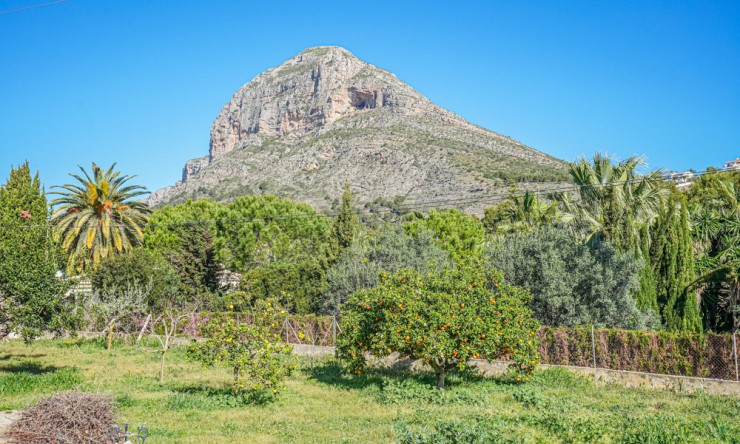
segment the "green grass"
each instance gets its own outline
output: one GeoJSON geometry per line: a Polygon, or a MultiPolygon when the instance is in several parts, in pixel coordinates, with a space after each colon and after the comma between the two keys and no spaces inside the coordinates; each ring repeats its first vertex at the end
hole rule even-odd
{"type": "Polygon", "coordinates": [[[0,342],[0,410],[26,407],[59,390],[76,389],[107,394],[116,401],[119,419],[137,425],[143,423],[150,427],[150,443],[252,442],[257,443],[338,443],[393,442],[412,443],[495,442],[533,443],[566,442],[649,443],[704,442],[713,443],[740,442],[740,425],[737,420],[740,398],[698,394],[690,395],[657,390],[629,389],[613,385],[600,386],[558,368],[535,373],[534,383],[517,386],[509,377],[483,378],[469,372],[448,377],[449,388],[442,392],[432,389],[433,375],[386,371],[369,371],[357,377],[344,376],[333,360],[303,360],[296,374],[287,381],[287,389],[277,403],[247,404],[232,397],[225,389],[230,381],[228,368],[204,369],[186,360],[182,348],[170,353],[166,382],[158,382],[158,355],[119,344],[109,353],[100,341],[82,340],[37,341],[28,347],[21,342],[0,342]]]}

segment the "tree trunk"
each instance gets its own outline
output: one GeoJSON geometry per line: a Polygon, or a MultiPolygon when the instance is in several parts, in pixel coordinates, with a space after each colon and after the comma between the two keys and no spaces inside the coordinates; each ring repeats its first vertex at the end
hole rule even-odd
{"type": "Polygon", "coordinates": [[[111,350],[112,346],[113,334],[114,323],[110,323],[108,329],[108,335],[107,350],[111,350]]]}
{"type": "Polygon", "coordinates": [[[136,344],[138,345],[143,335],[147,328],[152,315],[150,312],[145,320],[144,324],[138,336],[137,335],[136,344]]]}
{"type": "Polygon", "coordinates": [[[446,372],[443,370],[436,372],[436,385],[435,385],[437,389],[441,389],[445,387],[444,386],[446,372]]]}
{"type": "Polygon", "coordinates": [[[165,359],[167,351],[166,347],[163,350],[161,362],[160,373],[160,382],[164,382],[165,363],[165,359]]]}
{"type": "Polygon", "coordinates": [[[236,365],[235,364],[233,371],[234,383],[234,388],[236,391],[239,386],[240,366],[236,365]]]}

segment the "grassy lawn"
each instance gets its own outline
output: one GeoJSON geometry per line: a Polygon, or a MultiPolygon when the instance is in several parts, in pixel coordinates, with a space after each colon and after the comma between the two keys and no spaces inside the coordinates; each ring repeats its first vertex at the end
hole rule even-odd
{"type": "Polygon", "coordinates": [[[559,369],[537,372],[533,383],[521,387],[506,378],[484,379],[468,374],[450,377],[448,389],[440,393],[431,388],[432,375],[372,371],[357,377],[344,377],[332,359],[310,361],[303,357],[297,372],[288,380],[286,393],[276,402],[263,405],[239,405],[228,395],[229,369],[205,369],[186,360],[182,348],[170,353],[166,382],[158,382],[158,355],[119,345],[108,353],[101,342],[90,340],[37,341],[28,347],[20,341],[0,342],[0,410],[22,408],[60,390],[77,389],[108,394],[117,401],[119,418],[136,426],[144,422],[150,429],[149,443],[210,443],[223,442],[284,443],[305,442],[327,443],[406,442],[618,442],[641,443],[708,442],[740,442],[740,398],[678,393],[597,385],[559,369]],[[476,437],[479,441],[463,441],[467,437],[476,437]]]}

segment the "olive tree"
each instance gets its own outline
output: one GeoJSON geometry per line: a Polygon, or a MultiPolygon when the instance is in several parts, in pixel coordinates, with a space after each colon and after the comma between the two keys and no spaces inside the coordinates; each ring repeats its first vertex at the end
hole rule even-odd
{"type": "Polygon", "coordinates": [[[536,318],[545,324],[555,326],[569,326],[591,324],[602,327],[612,327],[632,329],[653,328],[660,326],[657,314],[651,311],[640,311],[632,294],[638,286],[641,262],[628,253],[620,253],[611,245],[602,241],[587,244],[574,239],[565,231],[553,228],[544,228],[495,240],[488,246],[488,265],[492,268],[502,270],[507,282],[528,289],[533,295],[531,306],[536,318]]]}
{"type": "Polygon", "coordinates": [[[105,288],[100,291],[93,293],[92,297],[87,301],[87,312],[95,319],[103,322],[108,333],[107,342],[107,348],[109,351],[112,347],[113,334],[116,324],[126,317],[135,313],[145,312],[147,306],[146,301],[148,300],[151,289],[151,283],[143,287],[137,283],[132,283],[120,289],[116,287],[105,288]]]}
{"type": "Polygon", "coordinates": [[[437,245],[431,231],[420,227],[415,234],[408,234],[402,226],[388,223],[382,226],[374,236],[358,238],[343,253],[327,272],[327,287],[324,297],[324,312],[337,314],[340,306],[351,293],[363,289],[372,288],[378,284],[380,272],[393,273],[403,268],[412,268],[422,273],[426,273],[435,267],[444,267],[451,263],[449,253],[437,245]]]}

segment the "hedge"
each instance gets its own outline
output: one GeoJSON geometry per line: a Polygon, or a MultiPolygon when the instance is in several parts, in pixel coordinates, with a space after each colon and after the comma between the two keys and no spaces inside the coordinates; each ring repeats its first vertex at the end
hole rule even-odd
{"type": "MultiPolygon", "coordinates": [[[[733,380],[736,378],[732,335],[711,333],[703,334],[684,332],[656,331],[639,331],[612,329],[594,329],[594,343],[592,344],[591,327],[551,327],[543,326],[538,334],[540,340],[539,351],[541,363],[545,364],[594,367],[594,345],[595,349],[596,367],[609,369],[733,380]]],[[[332,316],[288,315],[281,324],[275,326],[275,332],[288,342],[324,346],[333,346],[335,329],[332,325],[332,316]]],[[[183,333],[187,335],[197,335],[197,325],[215,317],[234,317],[240,322],[251,322],[250,313],[229,312],[209,313],[204,312],[183,323],[183,333]]]]}
{"type": "Polygon", "coordinates": [[[539,332],[541,363],[549,364],[594,367],[594,345],[596,367],[619,370],[736,380],[732,335],[700,334],[685,332],[653,331],[632,331],[613,329],[594,329],[594,343],[592,344],[591,331],[590,327],[557,328],[544,326],[539,332]]]}

